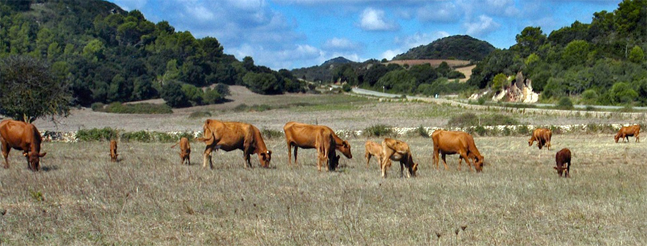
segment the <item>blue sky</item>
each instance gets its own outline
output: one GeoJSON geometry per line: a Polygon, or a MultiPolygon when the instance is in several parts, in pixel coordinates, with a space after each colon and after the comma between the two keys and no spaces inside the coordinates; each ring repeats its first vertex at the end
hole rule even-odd
{"type": "Polygon", "coordinates": [[[190,31],[197,39],[208,36],[217,38],[223,46],[225,53],[234,55],[240,60],[246,56],[251,56],[257,65],[264,65],[276,70],[284,68],[289,69],[319,65],[325,61],[340,56],[356,61],[364,61],[368,59],[389,59],[414,47],[430,43],[440,38],[452,35],[468,35],[488,42],[498,48],[508,48],[515,43],[515,36],[528,26],[539,26],[546,35],[554,30],[571,25],[575,20],[589,24],[594,13],[604,10],[611,12],[616,9],[621,0],[110,0],[126,10],[139,9],[148,20],[154,22],[167,21],[178,31],[190,31]]]}

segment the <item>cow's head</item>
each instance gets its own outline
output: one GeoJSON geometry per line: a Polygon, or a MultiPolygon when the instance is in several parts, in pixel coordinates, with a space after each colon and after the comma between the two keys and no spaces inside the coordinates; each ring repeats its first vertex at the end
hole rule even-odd
{"type": "Polygon", "coordinates": [[[475,159],[474,165],[477,172],[481,172],[484,164],[484,157],[482,156],[477,156],[475,159]]]}
{"type": "Polygon", "coordinates": [[[39,165],[39,160],[40,158],[45,156],[47,152],[39,153],[35,151],[30,151],[28,152],[24,152],[23,154],[27,159],[29,165],[29,169],[30,169],[33,171],[39,171],[40,166],[39,165]]]}
{"type": "Polygon", "coordinates": [[[530,145],[531,147],[534,142],[534,138],[531,137],[528,141],[529,147],[530,145]]]}
{"type": "Polygon", "coordinates": [[[415,177],[416,175],[416,173],[418,169],[418,163],[414,163],[412,167],[411,168],[411,176],[415,177]]]}
{"type": "Polygon", "coordinates": [[[618,143],[620,137],[620,133],[616,134],[618,135],[615,135],[614,140],[615,138],[615,143],[618,143]]]}
{"type": "Polygon", "coordinates": [[[271,158],[271,153],[273,153],[269,150],[267,150],[267,151],[259,153],[259,161],[262,167],[268,168],[270,164],[271,158]]]}
{"type": "Polygon", "coordinates": [[[554,166],[556,167],[552,167],[557,170],[557,173],[561,178],[564,172],[565,170],[566,172],[566,177],[568,177],[569,176],[568,171],[569,170],[565,167],[561,166],[562,167],[558,166],[554,166]]]}
{"type": "Polygon", "coordinates": [[[343,141],[342,144],[337,146],[337,148],[343,155],[349,159],[352,159],[351,146],[348,142],[349,141],[343,141]]]}

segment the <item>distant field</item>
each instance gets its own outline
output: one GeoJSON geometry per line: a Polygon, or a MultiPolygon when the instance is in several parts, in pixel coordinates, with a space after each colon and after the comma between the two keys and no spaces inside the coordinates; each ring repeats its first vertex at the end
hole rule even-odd
{"type": "Polygon", "coordinates": [[[393,60],[386,63],[388,64],[392,64],[390,63],[402,65],[408,64],[410,66],[418,65],[423,64],[429,64],[433,67],[435,67],[439,66],[442,62],[446,62],[450,67],[459,67],[468,65],[471,61],[463,60],[462,60],[440,59],[421,59],[417,60],[393,60]]]}
{"type": "MultiPolygon", "coordinates": [[[[280,138],[266,140],[273,152],[272,169],[244,169],[240,151],[214,153],[215,170],[201,168],[203,144],[193,143],[192,166],[181,166],[176,151],[167,144],[119,143],[120,163],[109,162],[108,142],[74,143],[45,143],[42,150],[48,153],[42,160],[43,171],[36,173],[29,172],[17,151],[10,154],[11,169],[0,169],[0,245],[96,245],[101,244],[224,245],[564,245],[620,244],[647,245],[647,215],[646,168],[643,159],[647,143],[613,143],[612,135],[555,135],[551,151],[527,146],[527,137],[476,137],[476,142],[487,163],[482,173],[456,170],[457,156],[448,156],[449,171],[432,168],[431,139],[418,137],[402,139],[410,143],[415,161],[420,163],[419,177],[409,179],[399,178],[399,168],[394,164],[387,179],[380,178],[376,162],[372,160],[367,170],[362,146],[365,138],[351,138],[354,158],[349,160],[342,157],[341,168],[333,173],[316,171],[314,150],[300,150],[301,167],[288,167],[285,142],[280,138]],[[558,178],[553,169],[555,151],[568,146],[573,152],[572,179],[558,178]]],[[[253,166],[258,167],[258,160],[253,158],[253,166]]]]}

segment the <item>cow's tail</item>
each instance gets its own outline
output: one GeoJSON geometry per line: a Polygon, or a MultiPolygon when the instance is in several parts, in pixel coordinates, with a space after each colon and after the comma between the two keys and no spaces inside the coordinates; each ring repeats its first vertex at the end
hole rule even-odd
{"type": "Polygon", "coordinates": [[[206,126],[205,125],[203,132],[203,137],[201,137],[195,138],[199,141],[205,142],[206,145],[211,145],[214,143],[215,139],[214,133],[206,126]]]}

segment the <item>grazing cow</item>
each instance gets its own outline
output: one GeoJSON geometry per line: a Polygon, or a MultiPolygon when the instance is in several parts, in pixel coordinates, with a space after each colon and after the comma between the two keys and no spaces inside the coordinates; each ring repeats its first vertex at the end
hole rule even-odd
{"type": "Polygon", "coordinates": [[[381,144],[368,140],[367,140],[365,144],[365,153],[366,165],[367,169],[369,166],[369,162],[372,156],[376,156],[378,164],[380,164],[382,157],[382,152],[383,152],[381,144]]]}
{"type": "Polygon", "coordinates": [[[533,141],[537,141],[539,143],[537,145],[539,149],[542,149],[542,147],[546,146],[548,150],[550,150],[551,144],[552,131],[549,129],[542,128],[538,128],[533,131],[531,138],[528,141],[530,147],[535,142],[533,141]]]}
{"type": "Polygon", "coordinates": [[[170,147],[173,148],[179,144],[180,146],[180,150],[179,155],[181,159],[181,165],[185,164],[186,162],[186,165],[190,165],[190,154],[191,150],[189,141],[186,137],[182,137],[178,143],[177,143],[170,147]]]}
{"type": "Polygon", "coordinates": [[[460,154],[458,168],[459,172],[461,169],[461,163],[464,158],[468,165],[471,171],[472,169],[472,165],[470,160],[474,158],[474,166],[477,172],[481,172],[484,160],[484,158],[480,153],[476,147],[472,136],[468,133],[457,131],[451,131],[437,130],[432,133],[432,137],[434,148],[433,152],[436,168],[439,169],[439,154],[442,154],[442,160],[446,170],[448,170],[448,166],[446,163],[446,155],[456,154],[460,154]]]}
{"type": "Polygon", "coordinates": [[[267,149],[259,129],[250,124],[238,122],[227,122],[210,119],[207,119],[203,126],[203,137],[197,138],[197,140],[202,141],[207,145],[203,155],[204,159],[203,164],[204,169],[207,165],[208,160],[211,169],[213,169],[213,165],[211,157],[211,152],[215,149],[221,149],[228,152],[237,149],[242,150],[244,160],[248,167],[252,167],[250,160],[250,154],[257,154],[262,167],[269,167],[271,159],[271,151],[267,149]]]}
{"type": "Polygon", "coordinates": [[[401,171],[400,173],[402,178],[404,175],[403,173],[405,165],[408,170],[407,176],[408,178],[414,176],[415,178],[418,167],[418,163],[414,163],[408,144],[402,141],[394,139],[389,138],[385,138],[382,143],[382,158],[380,162],[381,169],[383,178],[386,178],[387,174],[386,171],[391,165],[391,160],[400,162],[401,171]]]}
{"type": "Polygon", "coordinates": [[[562,174],[565,170],[565,176],[563,176],[567,178],[570,177],[571,154],[571,152],[568,148],[564,148],[556,153],[556,167],[553,168],[557,170],[557,172],[561,178],[562,174]],[[566,162],[568,164],[565,166],[566,162]]]}
{"type": "MultiPolygon", "coordinates": [[[[292,165],[291,156],[291,150],[294,145],[294,162],[297,166],[297,156],[298,148],[307,149],[315,148],[318,149],[316,136],[319,135],[315,133],[322,133],[329,134],[334,140],[335,147],[334,150],[338,150],[349,159],[352,159],[351,147],[349,143],[343,140],[336,135],[332,129],[326,126],[305,124],[296,122],[289,122],[284,125],[284,129],[288,151],[289,165],[292,165]]],[[[329,160],[329,167],[333,161],[329,160]]]]}
{"type": "Polygon", "coordinates": [[[117,144],[116,140],[110,140],[110,153],[111,161],[116,162],[117,160],[118,155],[117,152],[117,144]]]}
{"type": "Polygon", "coordinates": [[[623,139],[623,142],[627,141],[628,143],[628,137],[630,136],[634,136],[636,140],[635,141],[635,142],[639,142],[640,125],[635,125],[631,126],[621,127],[621,128],[618,132],[614,138],[617,144],[619,139],[623,139]]]}
{"type": "Polygon", "coordinates": [[[8,119],[0,122],[0,142],[2,146],[2,154],[5,160],[4,168],[9,168],[8,157],[11,148],[23,151],[23,156],[25,156],[27,160],[28,168],[33,171],[38,171],[40,167],[39,159],[45,156],[46,152],[40,153],[42,139],[40,134],[36,127],[32,124],[8,119]]]}

